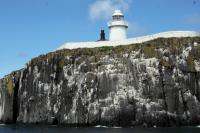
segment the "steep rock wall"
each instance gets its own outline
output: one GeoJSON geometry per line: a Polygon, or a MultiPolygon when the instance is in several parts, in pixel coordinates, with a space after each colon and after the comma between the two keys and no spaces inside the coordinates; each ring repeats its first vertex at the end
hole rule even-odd
{"type": "Polygon", "coordinates": [[[77,126],[91,126],[96,125],[119,126],[134,126],[138,125],[149,126],[165,126],[196,125],[200,123],[200,67],[200,38],[171,38],[169,39],[159,39],[144,43],[135,45],[113,47],[106,47],[90,49],[63,50],[47,54],[34,59],[28,63],[26,68],[16,73],[10,75],[0,81],[1,92],[0,103],[1,112],[0,116],[2,122],[10,121],[11,122],[34,123],[57,124],[63,124],[77,126]],[[12,83],[12,94],[9,88],[12,83]]]}
{"type": "Polygon", "coordinates": [[[18,109],[19,111],[17,104],[18,106],[18,101],[17,99],[18,95],[19,83],[20,71],[16,71],[11,74],[0,80],[0,121],[4,123],[12,123],[16,121],[18,114],[18,109]]]}

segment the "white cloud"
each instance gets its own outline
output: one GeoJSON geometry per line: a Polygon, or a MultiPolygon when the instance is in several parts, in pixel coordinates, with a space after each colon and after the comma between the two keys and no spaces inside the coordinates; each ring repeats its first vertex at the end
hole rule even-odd
{"type": "Polygon", "coordinates": [[[89,6],[89,18],[93,21],[97,20],[102,19],[106,20],[110,18],[112,14],[115,9],[119,9],[123,11],[124,12],[128,10],[129,8],[130,0],[97,0],[89,6]]]}
{"type": "MultiPolygon", "coordinates": [[[[95,21],[100,20],[102,19],[107,21],[107,20],[111,19],[111,17],[115,9],[119,9],[123,11],[124,13],[128,11],[130,7],[131,1],[132,0],[96,0],[95,2],[90,5],[89,6],[89,16],[90,20],[95,21]]],[[[138,36],[143,35],[145,32],[145,28],[139,25],[138,23],[134,22],[127,22],[129,23],[128,34],[129,37],[138,36]]]]}

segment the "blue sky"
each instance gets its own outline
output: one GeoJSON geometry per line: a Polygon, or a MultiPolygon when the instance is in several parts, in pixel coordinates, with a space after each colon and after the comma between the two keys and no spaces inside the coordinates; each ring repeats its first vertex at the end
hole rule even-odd
{"type": "Polygon", "coordinates": [[[129,37],[144,35],[171,30],[191,30],[200,31],[200,0],[0,0],[0,78],[13,71],[24,67],[25,65],[30,59],[54,50],[65,42],[88,41],[96,41],[98,38],[100,28],[105,29],[108,38],[107,20],[108,21],[113,10],[117,8],[122,9],[125,15],[125,19],[129,22],[130,26],[128,33],[129,37]]]}

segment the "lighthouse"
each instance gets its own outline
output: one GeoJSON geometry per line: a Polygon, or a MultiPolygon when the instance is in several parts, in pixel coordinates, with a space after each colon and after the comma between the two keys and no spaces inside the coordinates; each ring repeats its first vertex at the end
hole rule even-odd
{"type": "Polygon", "coordinates": [[[128,23],[124,20],[124,16],[122,12],[119,10],[115,10],[113,15],[112,16],[112,21],[109,22],[108,25],[110,31],[109,38],[110,41],[115,40],[123,40],[127,38],[127,33],[128,23]]]}

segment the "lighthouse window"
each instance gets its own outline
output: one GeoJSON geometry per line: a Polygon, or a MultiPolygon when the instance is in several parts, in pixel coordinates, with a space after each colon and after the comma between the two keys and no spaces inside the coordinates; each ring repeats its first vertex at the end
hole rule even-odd
{"type": "Polygon", "coordinates": [[[113,16],[113,20],[123,20],[124,18],[124,16],[118,16],[120,15],[116,16],[113,16]]]}
{"type": "Polygon", "coordinates": [[[117,20],[117,16],[113,16],[113,20],[117,20]]]}

